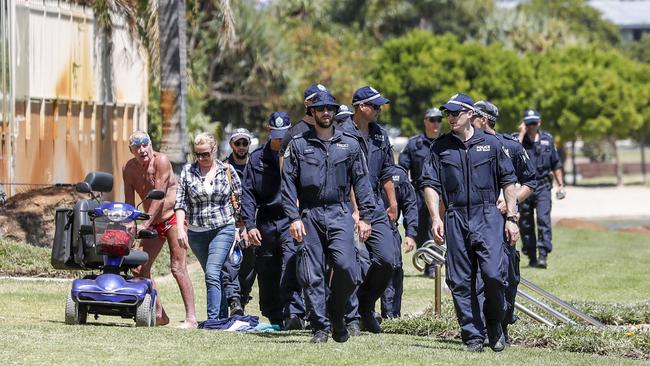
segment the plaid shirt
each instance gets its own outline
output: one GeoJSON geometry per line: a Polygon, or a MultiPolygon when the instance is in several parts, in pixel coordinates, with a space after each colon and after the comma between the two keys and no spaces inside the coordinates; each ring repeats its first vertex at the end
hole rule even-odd
{"type": "Polygon", "coordinates": [[[233,166],[225,164],[216,159],[213,164],[217,164],[217,172],[212,183],[212,193],[206,192],[198,163],[186,164],[181,173],[176,196],[175,210],[184,210],[190,225],[214,229],[235,221],[234,210],[230,199],[231,189],[226,172],[226,165],[231,171],[232,183],[237,201],[240,202],[242,191],[241,182],[233,166]]]}

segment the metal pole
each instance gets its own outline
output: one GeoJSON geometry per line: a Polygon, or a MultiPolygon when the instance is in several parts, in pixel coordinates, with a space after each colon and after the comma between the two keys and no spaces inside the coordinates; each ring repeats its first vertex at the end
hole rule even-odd
{"type": "Polygon", "coordinates": [[[516,308],[535,320],[548,326],[554,327],[555,325],[551,322],[545,318],[518,302],[516,302],[515,305],[516,308]]]}
{"type": "MultiPolygon", "coordinates": [[[[16,23],[15,19],[16,13],[16,0],[10,0],[9,17],[9,66],[9,91],[10,95],[9,102],[10,103],[9,108],[10,140],[10,150],[9,179],[9,183],[15,183],[15,147],[15,135],[17,130],[15,124],[15,72],[16,46],[15,31],[16,23]]],[[[10,186],[9,197],[14,194],[14,190],[13,186],[10,186]]]]}
{"type": "Polygon", "coordinates": [[[578,309],[562,300],[556,296],[543,289],[535,284],[523,278],[521,278],[519,283],[543,296],[549,300],[580,318],[585,321],[595,326],[600,328],[604,328],[606,326],[604,324],[578,309]]]}
{"type": "Polygon", "coordinates": [[[535,305],[538,306],[551,315],[563,322],[572,325],[576,325],[576,322],[566,316],[558,311],[552,308],[548,305],[535,297],[520,289],[518,291],[518,295],[531,302],[535,305]]]}
{"type": "Polygon", "coordinates": [[[441,281],[441,268],[442,263],[439,262],[436,266],[435,271],[435,295],[434,310],[434,314],[436,318],[440,318],[441,314],[441,298],[442,294],[441,281]]]}

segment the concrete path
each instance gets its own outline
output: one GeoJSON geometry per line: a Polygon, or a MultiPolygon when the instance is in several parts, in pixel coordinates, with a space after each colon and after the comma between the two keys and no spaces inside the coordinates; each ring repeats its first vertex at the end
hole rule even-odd
{"type": "Polygon", "coordinates": [[[647,219],[647,224],[650,225],[650,188],[631,186],[633,187],[609,187],[601,188],[567,187],[567,197],[563,200],[556,200],[554,190],[553,197],[552,217],[554,221],[564,218],[599,219],[619,219],[642,220],[647,219]]]}

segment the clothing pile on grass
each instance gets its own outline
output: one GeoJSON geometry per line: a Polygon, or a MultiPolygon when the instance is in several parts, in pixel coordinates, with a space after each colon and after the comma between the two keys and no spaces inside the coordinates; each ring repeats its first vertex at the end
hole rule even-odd
{"type": "Polygon", "coordinates": [[[198,329],[244,332],[271,332],[280,331],[281,329],[279,325],[266,323],[259,323],[259,317],[255,316],[245,315],[243,316],[236,315],[223,319],[209,319],[198,324],[198,329]]]}

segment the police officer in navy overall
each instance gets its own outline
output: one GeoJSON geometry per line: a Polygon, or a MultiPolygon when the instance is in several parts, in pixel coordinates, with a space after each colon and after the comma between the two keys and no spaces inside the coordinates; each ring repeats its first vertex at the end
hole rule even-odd
{"type": "Polygon", "coordinates": [[[342,104],[339,107],[338,113],[335,116],[335,121],[339,123],[344,121],[346,120],[353,115],[353,113],[347,105],[342,104]]]}
{"type": "Polygon", "coordinates": [[[518,239],[519,231],[516,221],[516,178],[512,164],[505,151],[503,144],[494,136],[473,127],[470,122],[475,112],[472,98],[464,94],[456,94],[440,108],[447,116],[452,132],[441,136],[432,144],[431,155],[424,167],[421,180],[426,203],[432,218],[432,233],[436,242],[442,243],[446,236],[447,249],[446,253],[447,283],[451,291],[461,330],[461,337],[469,352],[482,352],[485,329],[487,331],[490,346],[495,352],[505,349],[505,340],[502,329],[505,307],[504,293],[507,283],[507,260],[505,243],[513,243],[518,239]],[[477,275],[479,271],[483,282],[484,294],[483,315],[477,293],[477,275]],[[503,189],[507,210],[506,221],[496,205],[501,188],[503,189]],[[446,208],[444,224],[440,216],[440,196],[446,208]]]}
{"type": "MultiPolygon", "coordinates": [[[[418,248],[433,238],[430,230],[431,224],[431,218],[423,198],[422,192],[418,187],[423,165],[430,153],[430,147],[433,141],[439,136],[441,129],[442,114],[440,110],[434,107],[426,111],[423,124],[425,131],[421,134],[410,138],[407,144],[399,155],[398,164],[410,172],[411,181],[417,193],[418,215],[417,235],[415,241],[418,248]]],[[[436,264],[426,264],[424,275],[432,278],[435,277],[435,272],[436,264]]]]}
{"type": "Polygon", "coordinates": [[[528,154],[537,171],[536,177],[537,187],[531,196],[520,204],[520,227],[523,245],[523,251],[528,257],[530,267],[547,268],[547,255],[552,251],[551,210],[552,203],[551,192],[554,176],[559,187],[557,195],[558,199],[564,199],[565,193],[562,172],[562,163],[555,148],[552,135],[539,129],[542,121],[539,113],[532,109],[524,111],[523,122],[518,137],[528,154]],[[535,232],[535,221],[537,225],[537,236],[535,232]]]}
{"type": "Polygon", "coordinates": [[[282,177],[282,197],[285,214],[289,217],[291,235],[298,244],[298,280],[303,287],[308,316],[313,332],[312,343],[326,343],[330,329],[335,342],[345,342],[350,337],[344,319],[346,304],[360,279],[359,265],[355,251],[354,236],[355,229],[349,192],[354,187],[360,217],[358,224],[360,239],[365,240],[372,230],[370,223],[375,207],[363,154],[357,140],[332,125],[338,106],[335,99],[327,92],[319,91],[313,98],[309,109],[315,121],[315,128],[293,137],[285,154],[282,177]],[[326,266],[331,269],[331,276],[326,276],[326,266]]]}
{"type": "MultiPolygon", "coordinates": [[[[404,245],[406,253],[411,252],[415,247],[415,239],[417,235],[418,225],[418,211],[416,193],[414,188],[410,182],[408,174],[404,168],[398,165],[394,165],[392,179],[395,187],[396,199],[398,203],[398,220],[401,215],[405,232],[404,245]]],[[[381,317],[390,319],[401,317],[401,303],[403,291],[403,283],[404,275],[401,250],[402,240],[397,222],[392,226],[394,238],[395,252],[397,262],[394,268],[393,275],[389,284],[381,297],[381,317]]]]}
{"type": "Polygon", "coordinates": [[[250,243],[257,246],[255,253],[255,266],[259,289],[259,300],[261,313],[269,319],[272,324],[282,325],[284,319],[284,329],[291,330],[303,329],[305,313],[301,292],[302,290],[296,279],[296,248],[289,231],[289,218],[284,214],[280,192],[281,178],[278,152],[287,129],[291,126],[290,119],[286,112],[273,112],[269,119],[269,141],[252,152],[244,173],[242,201],[242,213],[250,243]]]}
{"type": "MultiPolygon", "coordinates": [[[[228,302],[230,315],[244,315],[244,307],[250,300],[250,294],[255,278],[255,247],[248,245],[243,251],[243,257],[240,263],[234,264],[227,260],[224,264],[222,270],[222,278],[225,297],[228,302]]],[[[246,128],[236,128],[231,134],[229,143],[232,150],[231,154],[223,161],[233,166],[239,177],[241,182],[243,182],[243,177],[244,169],[249,159],[249,151],[252,135],[246,128]]]]}
{"type": "Polygon", "coordinates": [[[280,168],[283,164],[284,154],[293,136],[299,135],[314,127],[314,119],[309,110],[309,106],[311,105],[313,97],[320,91],[324,91],[329,92],[326,87],[321,84],[317,83],[316,84],[312,84],[305,89],[303,93],[303,102],[306,109],[305,114],[300,121],[292,126],[287,130],[283,139],[280,151],[280,168]]]}
{"type": "MultiPolygon", "coordinates": [[[[472,120],[473,127],[481,129],[487,133],[495,135],[503,144],[512,163],[520,186],[517,191],[517,202],[522,202],[535,190],[536,184],[536,171],[526,151],[518,140],[510,135],[496,132],[494,128],[499,115],[498,108],[493,104],[488,101],[479,101],[474,104],[476,114],[472,120]]],[[[519,255],[515,245],[508,245],[508,286],[505,292],[505,300],[507,306],[502,326],[506,344],[510,344],[507,328],[509,324],[514,324],[516,317],[514,313],[517,290],[518,285],[520,281],[519,255]]],[[[506,208],[505,203],[501,197],[498,202],[498,207],[502,214],[506,214],[506,208]]]]}
{"type": "Polygon", "coordinates": [[[397,261],[394,248],[393,239],[392,223],[397,220],[397,204],[392,177],[394,163],[391,145],[386,130],[377,123],[377,119],[383,105],[391,102],[372,87],[367,86],[359,89],[353,95],[352,103],[354,107],[354,113],[352,117],[339,124],[340,128],[356,137],[362,149],[366,160],[369,173],[369,178],[375,198],[376,210],[373,215],[372,225],[373,229],[371,235],[364,242],[368,252],[370,264],[362,284],[359,288],[356,295],[352,296],[346,317],[346,321],[353,336],[360,334],[359,328],[375,333],[381,333],[381,326],[373,314],[374,305],[384,292],[390,281],[397,261]],[[384,209],[382,193],[386,195],[388,209],[384,209]]]}

